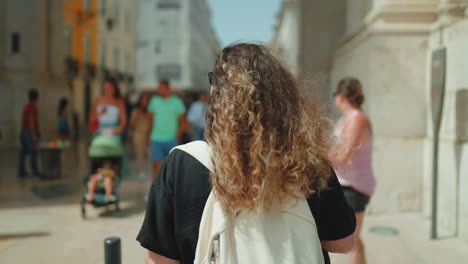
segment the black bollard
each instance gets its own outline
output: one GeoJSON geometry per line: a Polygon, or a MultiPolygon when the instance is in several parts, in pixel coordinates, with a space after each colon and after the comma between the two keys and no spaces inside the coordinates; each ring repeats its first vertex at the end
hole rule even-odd
{"type": "Polygon", "coordinates": [[[105,264],[121,264],[121,242],[120,238],[116,237],[111,237],[104,240],[105,254],[105,264]]]}

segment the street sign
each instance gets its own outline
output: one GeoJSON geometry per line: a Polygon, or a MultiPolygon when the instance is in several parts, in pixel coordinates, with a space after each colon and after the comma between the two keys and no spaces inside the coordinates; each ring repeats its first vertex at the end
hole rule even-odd
{"type": "Polygon", "coordinates": [[[446,48],[442,48],[437,50],[433,51],[432,55],[431,66],[431,104],[433,124],[434,130],[439,130],[441,121],[444,95],[445,90],[446,60],[446,48]]]}
{"type": "Polygon", "coordinates": [[[446,71],[446,48],[442,48],[432,52],[431,67],[431,105],[434,135],[433,138],[433,157],[432,180],[432,195],[431,238],[433,239],[437,239],[437,216],[438,208],[437,204],[438,198],[438,159],[439,137],[439,132],[442,119],[443,104],[445,91],[446,71]]]}

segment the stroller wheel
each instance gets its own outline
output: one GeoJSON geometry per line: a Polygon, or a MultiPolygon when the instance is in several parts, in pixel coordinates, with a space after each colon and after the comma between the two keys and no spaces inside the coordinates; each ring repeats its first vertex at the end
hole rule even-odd
{"type": "Polygon", "coordinates": [[[82,219],[86,219],[86,213],[85,202],[83,199],[81,202],[81,215],[82,219]]]}

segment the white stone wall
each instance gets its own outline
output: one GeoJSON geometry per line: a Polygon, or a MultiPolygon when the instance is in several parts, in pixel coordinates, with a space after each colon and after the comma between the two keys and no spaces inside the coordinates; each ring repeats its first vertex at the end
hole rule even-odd
{"type": "Polygon", "coordinates": [[[300,36],[300,47],[299,64],[301,76],[308,80],[312,80],[311,85],[314,90],[314,94],[318,97],[321,102],[325,104],[331,102],[329,87],[329,77],[334,53],[340,47],[345,35],[346,13],[346,4],[344,0],[342,1],[303,1],[300,7],[301,29],[299,32],[300,36]]]}
{"type": "Polygon", "coordinates": [[[289,69],[293,74],[299,74],[299,61],[300,47],[299,43],[300,39],[299,33],[300,27],[300,16],[299,7],[297,3],[289,3],[284,5],[280,15],[281,17],[278,25],[277,26],[277,30],[275,38],[273,41],[273,46],[275,50],[277,56],[289,69]]]}
{"type": "MultiPolygon", "coordinates": [[[[454,24],[435,31],[430,35],[428,58],[431,51],[443,47],[447,47],[447,63],[446,90],[442,123],[440,134],[439,160],[438,209],[438,224],[441,236],[459,235],[468,241],[468,188],[468,141],[468,56],[467,52],[468,42],[468,19],[466,18],[454,24]]],[[[426,141],[427,152],[424,165],[425,171],[424,198],[424,214],[430,215],[430,203],[432,183],[432,156],[430,152],[432,148],[432,120],[429,112],[427,116],[428,123],[427,130],[428,137],[426,141]]],[[[426,85],[427,99],[430,95],[430,86],[426,85]]]]}
{"type": "Polygon", "coordinates": [[[32,40],[31,27],[27,25],[31,25],[33,13],[32,9],[25,10],[22,17],[13,15],[8,11],[20,8],[22,5],[31,4],[30,1],[18,1],[11,0],[7,1],[1,1],[0,16],[3,21],[0,23],[1,33],[0,37],[4,48],[0,49],[0,68],[2,69],[0,75],[0,113],[0,127],[3,137],[0,143],[3,146],[8,146],[17,145],[19,142],[18,134],[21,127],[20,123],[22,110],[24,102],[27,102],[27,90],[34,85],[33,75],[31,75],[32,65],[28,65],[27,60],[31,61],[32,51],[32,40]],[[13,32],[19,33],[21,37],[21,52],[18,54],[11,54],[10,37],[13,32]]]}
{"type": "Polygon", "coordinates": [[[210,40],[213,34],[211,24],[211,14],[206,0],[198,0],[194,1],[190,1],[190,11],[188,24],[189,24],[190,41],[188,45],[189,53],[188,69],[190,73],[191,82],[188,88],[196,90],[201,90],[208,91],[210,87],[207,78],[207,73],[213,70],[215,58],[212,44],[210,40]]]}
{"type": "Polygon", "coordinates": [[[364,109],[369,115],[371,119],[375,136],[374,157],[374,171],[378,182],[376,193],[372,199],[369,212],[378,213],[392,213],[404,211],[419,211],[421,204],[423,143],[425,135],[425,104],[424,100],[425,72],[417,69],[416,65],[426,65],[425,35],[419,35],[373,33],[349,43],[338,52],[334,60],[331,72],[331,86],[333,90],[341,78],[348,76],[353,76],[358,78],[362,81],[366,98],[364,109]]]}
{"type": "MultiPolygon", "coordinates": [[[[316,93],[329,109],[335,109],[331,97],[339,80],[347,76],[355,76],[362,81],[366,98],[364,109],[370,115],[375,135],[374,158],[374,168],[378,183],[377,191],[371,202],[370,211],[374,213],[392,213],[410,211],[420,211],[422,204],[423,165],[424,141],[426,137],[426,103],[425,96],[426,78],[428,26],[423,24],[432,17],[424,14],[424,22],[418,22],[417,27],[408,28],[397,23],[393,24],[379,17],[378,13],[373,15],[375,19],[369,22],[365,19],[371,12],[382,8],[382,4],[364,0],[360,1],[322,2],[318,3],[302,1],[300,7],[301,12],[299,42],[299,72],[307,79],[314,79],[313,84],[319,87],[316,93]]],[[[273,46],[283,59],[288,58],[287,53],[281,50],[281,46],[294,46],[295,39],[279,41],[288,29],[284,20],[279,25],[273,46]]],[[[337,110],[332,110],[333,116],[338,117],[337,110]]],[[[400,19],[407,19],[405,12],[402,17],[394,16],[400,19]]]]}
{"type": "Polygon", "coordinates": [[[98,55],[97,57],[99,66],[105,65],[105,67],[111,70],[131,74],[136,78],[137,34],[138,4],[137,1],[116,0],[112,1],[103,1],[107,4],[99,9],[105,11],[98,18],[98,55]],[[114,26],[110,30],[107,26],[108,19],[114,20],[114,26]],[[105,59],[104,64],[101,60],[103,55],[105,59]]]}
{"type": "MultiPolygon", "coordinates": [[[[377,180],[377,190],[371,201],[369,212],[376,213],[422,212],[428,219],[431,215],[433,137],[430,101],[431,52],[443,46],[447,48],[447,65],[446,94],[439,147],[438,224],[440,236],[459,236],[468,241],[468,143],[468,19],[467,0],[372,0],[366,1],[348,1],[343,23],[343,32],[336,48],[329,42],[330,38],[338,33],[336,24],[324,22],[323,16],[339,2],[302,2],[301,10],[309,17],[301,20],[300,49],[300,71],[317,70],[327,73],[327,64],[331,64],[329,71],[330,81],[323,91],[328,99],[341,78],[354,75],[362,81],[366,98],[364,109],[371,117],[375,138],[373,166],[377,180]],[[333,55],[331,59],[326,58],[330,51],[333,55]],[[360,12],[369,9],[368,15],[360,12]],[[311,48],[306,50],[308,44],[311,48]]],[[[283,29],[279,28],[275,40],[283,29]]],[[[324,100],[331,106],[331,100],[324,100]]],[[[335,109],[334,116],[339,115],[335,109]]],[[[338,23],[338,19],[330,22],[338,23]]]]}
{"type": "Polygon", "coordinates": [[[155,74],[154,63],[156,59],[155,48],[158,26],[151,26],[157,21],[154,12],[155,5],[153,0],[138,0],[139,7],[139,14],[137,31],[138,33],[137,38],[138,38],[137,61],[138,67],[136,79],[137,88],[148,87],[154,86],[157,82],[155,74]]]}
{"type": "Polygon", "coordinates": [[[365,23],[365,19],[371,9],[372,5],[372,0],[346,0],[347,7],[346,10],[346,34],[348,35],[356,33],[365,23]]]}

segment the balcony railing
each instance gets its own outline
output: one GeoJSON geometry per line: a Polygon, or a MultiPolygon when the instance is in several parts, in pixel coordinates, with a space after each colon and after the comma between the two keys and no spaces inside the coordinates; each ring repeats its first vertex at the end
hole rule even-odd
{"type": "Polygon", "coordinates": [[[113,78],[120,82],[126,82],[130,84],[133,84],[134,80],[134,78],[133,74],[126,72],[121,72],[116,70],[112,70],[104,67],[100,67],[99,70],[101,74],[102,78],[106,79],[107,78],[113,78]]]}

